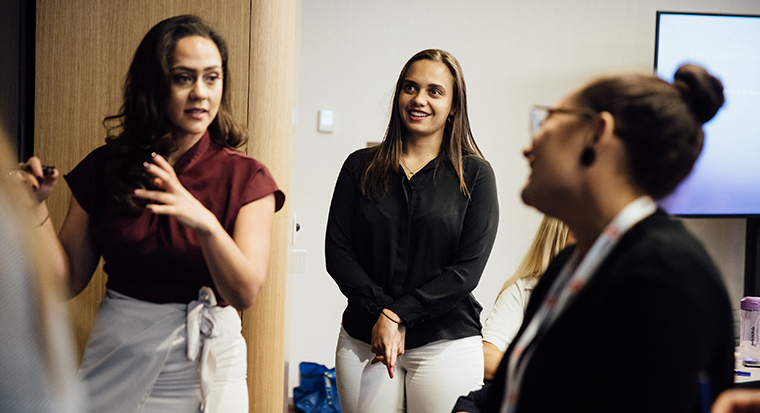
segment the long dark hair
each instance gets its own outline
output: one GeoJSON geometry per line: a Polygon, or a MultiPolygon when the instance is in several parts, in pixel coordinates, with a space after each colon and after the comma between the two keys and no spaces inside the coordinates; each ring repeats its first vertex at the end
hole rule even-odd
{"type": "Polygon", "coordinates": [[[234,120],[231,113],[229,93],[231,83],[228,68],[228,51],[226,43],[219,33],[199,17],[191,15],[181,15],[164,20],[154,26],[143,38],[136,51],[127,74],[123,94],[123,103],[118,114],[106,117],[103,121],[109,131],[106,139],[109,155],[109,162],[106,167],[105,178],[109,193],[121,205],[131,212],[139,212],[142,208],[131,195],[134,189],[150,187],[150,177],[146,174],[142,165],[152,151],[165,156],[177,149],[172,134],[174,127],[168,118],[165,110],[171,83],[170,71],[174,52],[178,41],[188,36],[199,36],[212,40],[218,48],[222,62],[223,88],[219,111],[208,129],[212,140],[222,146],[235,149],[247,143],[247,131],[234,120]]]}
{"type": "Polygon", "coordinates": [[[443,138],[436,165],[442,160],[448,162],[458,176],[462,193],[469,197],[470,193],[465,183],[462,160],[466,156],[472,155],[484,158],[473,137],[470,127],[467,108],[466,87],[461,67],[455,57],[448,52],[438,49],[428,49],[419,52],[407,61],[399,76],[393,97],[390,120],[383,141],[374,149],[374,153],[363,173],[361,181],[361,192],[371,200],[377,201],[387,193],[387,184],[392,173],[399,170],[403,146],[403,140],[406,129],[403,123],[398,105],[398,99],[408,70],[413,63],[423,59],[445,64],[454,78],[452,108],[456,109],[452,122],[447,121],[444,130],[443,138]]]}

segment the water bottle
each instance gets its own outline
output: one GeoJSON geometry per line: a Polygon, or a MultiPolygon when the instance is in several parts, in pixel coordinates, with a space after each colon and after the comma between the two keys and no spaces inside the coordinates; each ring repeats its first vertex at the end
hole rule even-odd
{"type": "Polygon", "coordinates": [[[740,311],[740,349],[739,354],[741,359],[754,359],[760,361],[760,297],[745,297],[741,300],[740,311]]]}

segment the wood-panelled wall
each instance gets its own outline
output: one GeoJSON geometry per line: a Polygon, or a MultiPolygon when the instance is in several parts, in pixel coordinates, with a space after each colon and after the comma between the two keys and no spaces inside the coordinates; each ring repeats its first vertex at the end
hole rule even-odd
{"type": "MultiPolygon", "coordinates": [[[[291,147],[293,82],[295,41],[295,3],[291,1],[268,0],[264,1],[254,1],[251,9],[250,84],[248,91],[249,126],[252,136],[258,137],[249,143],[249,153],[266,164],[283,188],[289,187],[289,178],[291,147]]],[[[244,335],[248,345],[248,366],[249,390],[252,401],[282,391],[286,378],[285,356],[286,316],[288,211],[286,207],[276,217],[273,230],[278,236],[272,246],[271,268],[281,272],[276,277],[274,271],[268,279],[266,287],[252,308],[243,314],[244,335]],[[271,376],[256,374],[261,371],[271,372],[271,376]]],[[[283,409],[287,410],[287,390],[279,401],[283,409]]],[[[273,404],[269,409],[255,410],[262,412],[276,411],[273,404]]]]}
{"type": "MultiPolygon", "coordinates": [[[[154,24],[170,16],[189,13],[198,15],[210,22],[223,34],[229,45],[232,101],[237,120],[248,124],[251,136],[247,152],[267,165],[281,188],[287,193],[289,186],[291,127],[296,14],[296,0],[232,0],[210,3],[198,0],[171,0],[158,2],[150,0],[37,0],[35,122],[35,155],[66,173],[94,148],[103,144],[106,132],[101,122],[105,116],[116,114],[121,103],[121,91],[128,66],[139,41],[154,24]]],[[[283,412],[286,389],[284,358],[287,274],[288,202],[276,215],[268,280],[253,308],[243,312],[243,333],[248,343],[248,377],[252,412],[283,412]]],[[[98,305],[105,293],[105,276],[100,267],[86,290],[70,302],[71,318],[78,350],[82,351],[93,324],[98,305]]],[[[65,182],[61,182],[49,201],[52,221],[60,228],[71,196],[65,182]]]]}

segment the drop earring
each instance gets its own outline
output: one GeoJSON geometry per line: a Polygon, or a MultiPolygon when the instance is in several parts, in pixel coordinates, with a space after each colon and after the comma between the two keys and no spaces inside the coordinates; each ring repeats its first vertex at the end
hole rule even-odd
{"type": "Polygon", "coordinates": [[[587,147],[582,151],[581,155],[580,160],[581,165],[587,167],[591,165],[595,162],[595,158],[596,154],[594,149],[591,147],[587,147]]]}

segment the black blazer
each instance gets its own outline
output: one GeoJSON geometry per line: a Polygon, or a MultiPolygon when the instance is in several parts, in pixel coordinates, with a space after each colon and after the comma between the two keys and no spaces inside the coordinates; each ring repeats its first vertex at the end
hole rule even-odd
{"type": "MultiPolygon", "coordinates": [[[[518,412],[701,412],[702,403],[711,403],[719,392],[733,386],[734,334],[731,308],[725,288],[714,265],[703,247],[681,224],[662,211],[658,211],[633,227],[626,233],[576,299],[559,317],[538,345],[526,371],[518,405],[518,412]],[[703,401],[701,390],[708,387],[710,400],[703,401]]],[[[504,394],[506,366],[517,337],[507,350],[493,381],[480,390],[460,398],[453,411],[480,412],[498,412],[504,394]]],[[[553,260],[531,297],[518,337],[538,310],[551,285],[575,248],[570,246],[553,260]]]]}

